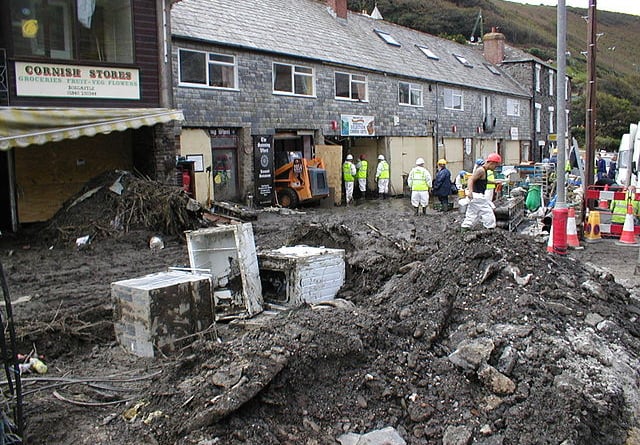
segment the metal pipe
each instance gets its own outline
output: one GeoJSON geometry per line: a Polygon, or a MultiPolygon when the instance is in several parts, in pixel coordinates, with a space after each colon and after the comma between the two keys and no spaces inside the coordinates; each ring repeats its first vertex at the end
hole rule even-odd
{"type": "Polygon", "coordinates": [[[556,208],[562,208],[566,207],[566,186],[565,175],[566,153],[566,96],[565,89],[566,67],[566,7],[565,0],[558,0],[557,13],[557,63],[558,69],[556,83],[556,92],[557,108],[556,119],[557,123],[556,127],[557,133],[557,158],[556,167],[557,193],[556,208]]]}
{"type": "Polygon", "coordinates": [[[588,14],[588,37],[587,39],[589,43],[587,51],[587,87],[585,140],[586,144],[585,151],[585,189],[594,184],[594,162],[596,149],[595,142],[596,96],[596,55],[597,47],[596,36],[597,28],[596,17],[597,13],[596,6],[596,0],[590,0],[588,14]]]}

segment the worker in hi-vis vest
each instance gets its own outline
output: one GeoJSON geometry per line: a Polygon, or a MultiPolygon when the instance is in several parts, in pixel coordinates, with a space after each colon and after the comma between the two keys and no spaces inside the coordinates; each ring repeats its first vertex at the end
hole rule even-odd
{"type": "Polygon", "coordinates": [[[358,181],[359,191],[360,198],[364,199],[366,196],[367,182],[368,162],[364,153],[359,156],[359,160],[356,166],[356,177],[358,181]]]}
{"type": "Polygon", "coordinates": [[[416,158],[416,164],[409,173],[407,181],[408,186],[411,188],[411,204],[416,210],[416,215],[420,214],[422,208],[422,213],[426,216],[426,211],[429,201],[429,190],[432,185],[432,178],[430,173],[424,166],[425,162],[423,158],[416,158]]]}
{"type": "Polygon", "coordinates": [[[486,171],[487,179],[487,183],[485,192],[485,196],[488,201],[491,202],[494,200],[495,188],[496,190],[495,172],[492,170],[488,170],[486,171]]]}
{"type": "Polygon", "coordinates": [[[632,205],[634,220],[634,224],[637,224],[640,213],[640,201],[635,200],[636,187],[631,186],[626,193],[626,199],[618,200],[612,200],[610,204],[610,211],[612,212],[611,219],[611,223],[624,224],[626,217],[628,204],[632,205]]]}
{"type": "Polygon", "coordinates": [[[378,157],[378,163],[376,171],[375,179],[378,185],[378,194],[379,198],[386,199],[388,192],[389,186],[390,170],[388,162],[385,159],[384,155],[380,154],[378,157]]]}
{"type": "Polygon", "coordinates": [[[353,162],[353,154],[348,154],[344,163],[343,164],[343,177],[345,188],[345,199],[346,205],[349,205],[353,200],[354,183],[356,172],[356,168],[353,162]]]}

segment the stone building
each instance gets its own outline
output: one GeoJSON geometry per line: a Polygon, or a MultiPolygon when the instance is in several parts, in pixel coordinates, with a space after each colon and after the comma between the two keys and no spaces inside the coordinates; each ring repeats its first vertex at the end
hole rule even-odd
{"type": "MultiPolygon", "coordinates": [[[[557,84],[558,80],[556,67],[532,55],[504,43],[504,34],[493,31],[485,36],[484,43],[485,57],[492,61],[513,78],[527,91],[531,98],[529,103],[531,120],[531,151],[526,155],[528,159],[538,162],[546,158],[550,158],[557,145],[557,84]]],[[[570,80],[568,76],[564,81],[564,95],[567,122],[565,128],[570,128],[569,121],[570,99],[570,80]]]]}
{"type": "Polygon", "coordinates": [[[532,94],[522,82],[508,74],[501,63],[490,63],[474,45],[463,45],[381,20],[379,12],[369,15],[347,11],[346,0],[264,0],[260,2],[221,0],[182,0],[172,8],[172,53],[175,103],[186,115],[180,142],[182,155],[201,160],[202,171],[197,173],[197,200],[204,201],[206,191],[217,199],[240,200],[257,192],[256,153],[260,140],[274,151],[275,164],[285,153],[298,152],[306,158],[333,153],[325,147],[338,147],[338,158],[331,168],[337,169],[347,153],[367,156],[369,163],[369,189],[373,189],[373,172],[378,154],[384,154],[391,165],[391,188],[393,193],[403,192],[404,178],[419,156],[424,158],[433,173],[437,158],[447,158],[451,172],[471,169],[475,159],[497,150],[508,165],[531,159],[533,135],[532,94]]]}

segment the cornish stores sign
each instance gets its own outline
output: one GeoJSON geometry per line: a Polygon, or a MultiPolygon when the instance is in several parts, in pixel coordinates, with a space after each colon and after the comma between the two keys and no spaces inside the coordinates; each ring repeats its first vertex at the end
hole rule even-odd
{"type": "Polygon", "coordinates": [[[23,96],[110,99],[140,99],[139,74],[138,69],[68,65],[15,62],[17,96],[23,96]]]}

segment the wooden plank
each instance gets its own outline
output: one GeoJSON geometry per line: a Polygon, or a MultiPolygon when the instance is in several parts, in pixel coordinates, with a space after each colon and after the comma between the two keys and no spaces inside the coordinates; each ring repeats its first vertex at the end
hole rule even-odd
{"type": "Polygon", "coordinates": [[[338,145],[315,145],[316,157],[323,159],[327,173],[327,179],[329,187],[333,196],[334,203],[337,205],[341,205],[342,193],[342,147],[338,145]]]}
{"type": "Polygon", "coordinates": [[[38,146],[32,146],[15,149],[16,180],[18,199],[18,216],[21,223],[44,221],[50,218],[61,208],[63,203],[81,190],[87,181],[103,172],[116,169],[131,170],[133,165],[132,154],[131,131],[115,132],[109,135],[100,135],[90,138],[86,137],[38,146]]]}

